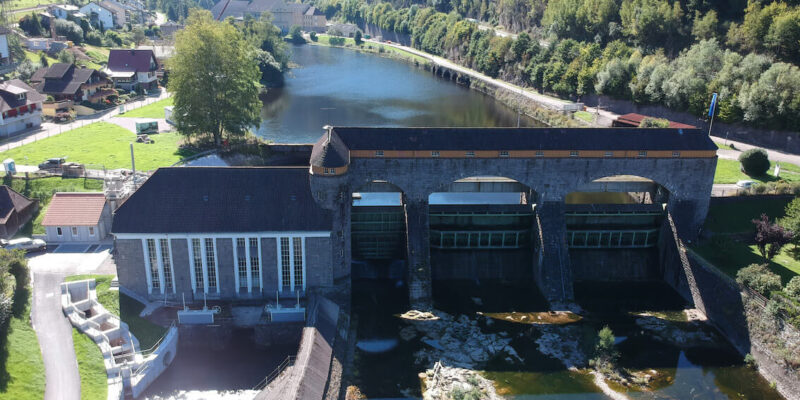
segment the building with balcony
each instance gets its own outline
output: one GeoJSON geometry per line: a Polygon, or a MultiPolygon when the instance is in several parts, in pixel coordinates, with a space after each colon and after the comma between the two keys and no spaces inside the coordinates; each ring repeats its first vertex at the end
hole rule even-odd
{"type": "Polygon", "coordinates": [[[159,65],[153,51],[149,49],[114,49],[110,50],[108,63],[105,71],[112,81],[115,87],[127,90],[150,90],[158,88],[157,75],[159,65]]]}
{"type": "Polygon", "coordinates": [[[26,129],[35,128],[41,126],[42,116],[42,104],[46,97],[39,93],[34,89],[18,79],[13,79],[0,83],[0,110],[2,118],[0,121],[0,137],[10,137],[26,129]]]}
{"type": "MultiPolygon", "coordinates": [[[[77,103],[84,101],[95,103],[101,102],[110,96],[116,94],[111,81],[105,73],[93,69],[78,67],[72,64],[58,63],[49,67],[38,69],[31,78],[32,87],[40,93],[52,96],[55,103],[62,103],[66,101],[77,103]]],[[[45,110],[46,115],[50,114],[45,110]]]]}

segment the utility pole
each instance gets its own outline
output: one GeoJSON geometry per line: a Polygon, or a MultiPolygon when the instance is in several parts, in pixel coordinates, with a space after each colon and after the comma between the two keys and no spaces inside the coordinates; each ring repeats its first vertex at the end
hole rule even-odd
{"type": "Polygon", "coordinates": [[[132,166],[132,173],[133,185],[135,191],[137,189],[136,184],[136,171],[135,166],[134,149],[133,142],[131,142],[130,145],[131,160],[132,166]]]}

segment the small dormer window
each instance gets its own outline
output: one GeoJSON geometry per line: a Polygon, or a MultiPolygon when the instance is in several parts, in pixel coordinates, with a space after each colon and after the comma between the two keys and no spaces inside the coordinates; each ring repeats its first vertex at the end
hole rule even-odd
{"type": "Polygon", "coordinates": [[[375,152],[375,156],[378,157],[383,157],[384,155],[384,151],[382,150],[376,150],[375,152]]]}
{"type": "Polygon", "coordinates": [[[507,151],[500,151],[499,156],[502,157],[509,157],[509,152],[507,151]]]}
{"type": "Polygon", "coordinates": [[[572,150],[574,151],[570,151],[570,157],[578,157],[579,155],[579,151],[572,150]]]}
{"type": "Polygon", "coordinates": [[[22,92],[24,93],[20,93],[17,95],[17,99],[20,100],[25,100],[26,98],[26,93],[22,92]]]}

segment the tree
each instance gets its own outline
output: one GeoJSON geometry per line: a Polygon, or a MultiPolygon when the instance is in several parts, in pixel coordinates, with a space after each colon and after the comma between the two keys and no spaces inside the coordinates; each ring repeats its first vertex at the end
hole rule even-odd
{"type": "Polygon", "coordinates": [[[363,43],[362,38],[362,34],[360,30],[357,30],[355,33],[354,37],[354,41],[357,46],[359,46],[363,43]]]}
{"type": "Polygon", "coordinates": [[[756,228],[755,242],[762,256],[767,260],[772,260],[775,255],[779,253],[783,246],[791,242],[794,234],[783,227],[775,223],[771,223],[767,214],[762,214],[760,219],[751,220],[756,228]]]}
{"type": "Polygon", "coordinates": [[[290,39],[291,42],[295,44],[303,44],[307,41],[303,38],[302,33],[301,27],[297,25],[293,25],[290,29],[289,33],[290,39]]]}
{"type": "Polygon", "coordinates": [[[41,66],[40,64],[36,64],[28,59],[24,59],[19,65],[16,70],[17,75],[20,80],[26,81],[30,79],[30,78],[41,66]]]}
{"type": "Polygon", "coordinates": [[[64,49],[58,53],[58,61],[61,63],[74,64],[75,62],[75,57],[73,53],[67,49],[64,49]]]}
{"type": "Polygon", "coordinates": [[[795,198],[786,206],[784,217],[779,220],[778,224],[794,234],[792,242],[796,248],[800,243],[800,198],[795,198]]]}
{"type": "Polygon", "coordinates": [[[170,74],[169,91],[174,93],[175,121],[179,132],[187,136],[205,134],[211,134],[216,145],[220,146],[223,135],[244,135],[250,128],[259,126],[261,104],[258,98],[260,71],[253,57],[255,49],[232,24],[215,21],[209,11],[192,9],[188,18],[186,27],[176,34],[175,56],[168,61],[168,70],[170,74]]]}
{"type": "Polygon", "coordinates": [[[314,42],[317,42],[318,40],[317,33],[315,31],[311,31],[309,37],[310,35],[310,39],[314,42]]]}
{"type": "Polygon", "coordinates": [[[55,27],[56,34],[64,36],[69,40],[77,44],[82,43],[83,39],[83,29],[77,24],[71,21],[61,19],[57,19],[52,22],[55,27]]]}
{"type": "Polygon", "coordinates": [[[646,117],[641,122],[639,126],[641,128],[669,128],[669,121],[665,119],[660,118],[646,117]]]}
{"type": "Polygon", "coordinates": [[[615,348],[615,338],[613,332],[608,326],[604,326],[598,333],[593,351],[593,357],[590,361],[590,365],[591,365],[599,370],[606,370],[614,368],[614,365],[619,357],[619,353],[615,348]]]}
{"type": "Polygon", "coordinates": [[[718,19],[716,11],[710,10],[706,15],[701,18],[699,12],[696,12],[692,27],[692,34],[695,38],[696,41],[706,40],[718,37],[718,19]]]}
{"type": "Polygon", "coordinates": [[[136,27],[133,31],[133,39],[134,43],[138,46],[146,40],[146,36],[144,30],[140,27],[136,27]]]}
{"type": "Polygon", "coordinates": [[[40,36],[44,31],[37,13],[32,13],[34,14],[29,14],[20,19],[18,24],[21,29],[30,36],[40,36]]]}
{"type": "Polygon", "coordinates": [[[800,301],[800,276],[794,276],[787,284],[785,288],[784,287],[784,292],[790,297],[796,300],[800,301]]]}
{"type": "Polygon", "coordinates": [[[741,153],[738,159],[741,164],[742,171],[750,176],[762,176],[768,171],[770,164],[766,150],[758,148],[753,148],[741,153]]]}
{"type": "Polygon", "coordinates": [[[771,292],[781,289],[781,281],[780,276],[769,270],[766,265],[752,264],[747,267],[741,269],[737,272],[736,279],[737,283],[747,286],[768,297],[771,292]]]}

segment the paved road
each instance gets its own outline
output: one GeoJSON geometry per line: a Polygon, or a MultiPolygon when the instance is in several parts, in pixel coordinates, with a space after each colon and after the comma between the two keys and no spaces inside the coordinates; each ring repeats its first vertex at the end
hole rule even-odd
{"type": "MultiPolygon", "coordinates": [[[[575,103],[543,95],[503,81],[495,79],[471,69],[456,64],[444,58],[432,55],[413,48],[393,43],[381,43],[387,46],[391,46],[427,59],[435,64],[461,73],[513,92],[518,93],[542,105],[556,110],[571,109],[575,107],[575,103]]],[[[365,40],[375,43],[380,43],[373,40],[365,40]]]]}
{"type": "MultiPolygon", "coordinates": [[[[56,124],[47,122],[43,123],[41,127],[13,137],[0,143],[0,151],[4,151],[24,145],[42,139],[52,136],[99,121],[106,121],[115,117],[119,114],[119,108],[115,107],[102,114],[98,114],[88,117],[79,119],[68,124],[56,124]]],[[[126,110],[132,110],[165,98],[171,96],[163,89],[161,93],[158,97],[148,97],[139,101],[127,104],[124,106],[126,110]]]]}
{"type": "MultiPolygon", "coordinates": [[[[32,313],[33,325],[37,335],[42,353],[46,373],[45,400],[80,400],[80,381],[72,336],[72,327],[61,310],[60,284],[68,275],[90,273],[115,273],[115,266],[109,262],[110,257],[107,249],[94,253],[61,253],[62,249],[33,256],[28,260],[33,274],[33,296],[32,313]]],[[[85,247],[63,248],[63,250],[82,251],[85,247]]]]}
{"type": "MultiPolygon", "coordinates": [[[[749,149],[758,147],[749,144],[712,136],[713,141],[718,144],[726,144],[735,146],[736,150],[724,150],[720,149],[718,152],[719,158],[732,159],[737,159],[740,153],[749,149]]],[[[779,150],[767,149],[770,161],[786,162],[791,163],[796,165],[800,165],[800,155],[796,155],[783,152],[779,150]]]]}

